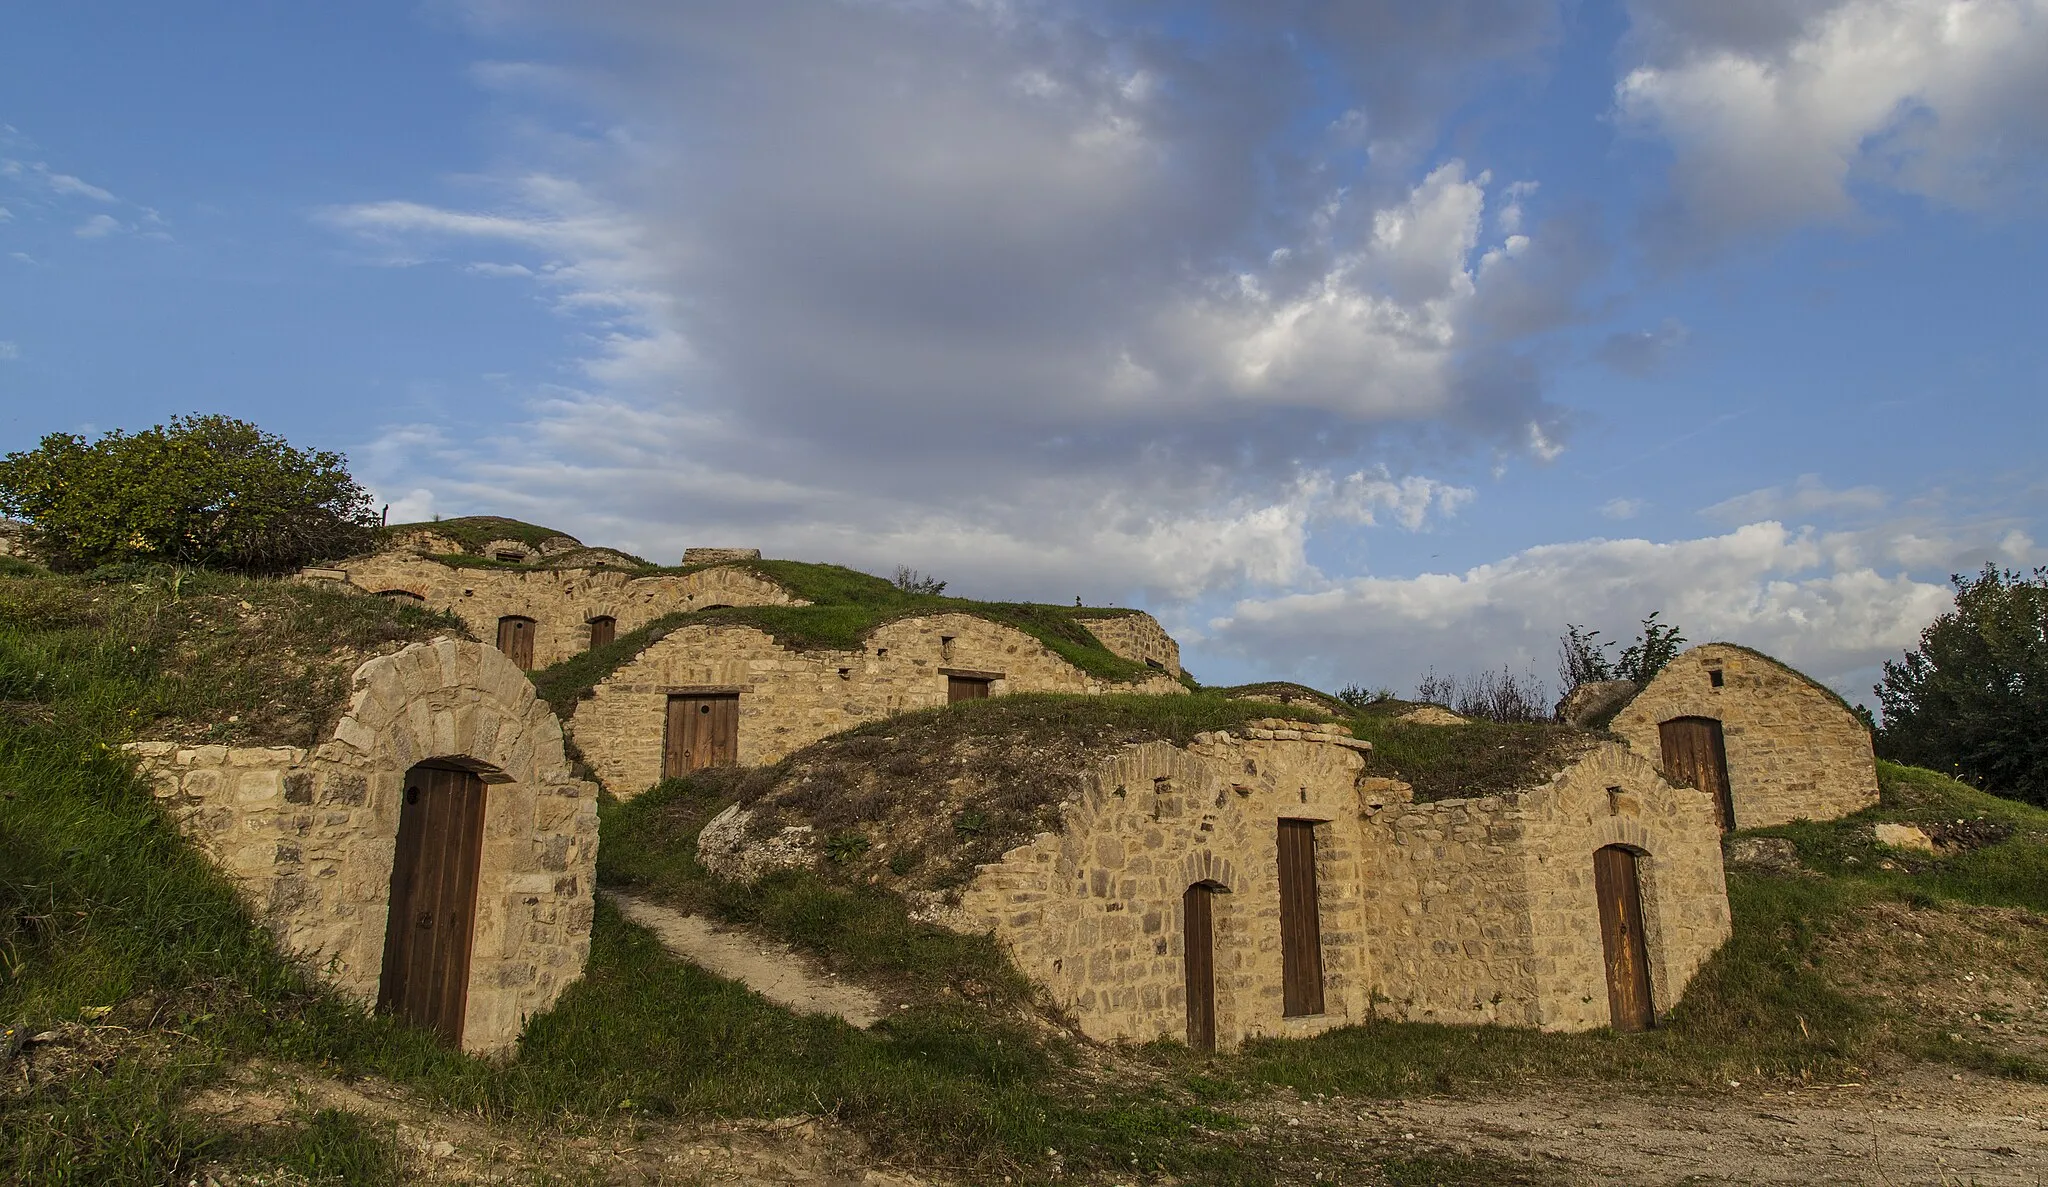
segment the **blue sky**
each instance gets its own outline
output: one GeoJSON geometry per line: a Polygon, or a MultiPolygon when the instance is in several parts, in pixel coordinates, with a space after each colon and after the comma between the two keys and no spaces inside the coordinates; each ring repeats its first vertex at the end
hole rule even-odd
{"type": "Polygon", "coordinates": [[[1548,677],[1564,621],[1620,632],[1654,608],[1688,631],[1770,649],[1864,700],[1875,668],[1943,608],[1949,571],[2042,563],[2043,199],[2048,172],[2048,0],[1463,0],[1436,4],[859,2],[778,5],[440,0],[424,4],[16,6],[0,19],[0,449],[28,448],[44,433],[142,427],[183,411],[229,411],[303,443],[341,448],[396,515],[511,513],[670,561],[685,544],[753,544],[779,555],[934,571],[968,594],[1144,604],[1184,638],[1189,666],[1212,683],[1271,676],[1408,688],[1419,674],[1506,665],[1548,677]]]}

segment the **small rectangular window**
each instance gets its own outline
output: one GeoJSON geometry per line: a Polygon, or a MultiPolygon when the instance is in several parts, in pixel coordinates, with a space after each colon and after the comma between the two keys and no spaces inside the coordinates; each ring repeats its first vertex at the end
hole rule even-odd
{"type": "Polygon", "coordinates": [[[1711,687],[1720,688],[1724,686],[1724,674],[1722,670],[1718,669],[1713,669],[1708,672],[1711,687]]]}

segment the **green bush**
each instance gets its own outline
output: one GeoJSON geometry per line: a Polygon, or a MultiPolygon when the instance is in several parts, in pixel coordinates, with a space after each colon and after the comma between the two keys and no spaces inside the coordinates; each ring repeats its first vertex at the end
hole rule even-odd
{"type": "Polygon", "coordinates": [[[116,429],[91,443],[72,433],[49,434],[37,448],[0,457],[0,510],[29,521],[28,542],[53,568],[70,572],[126,562],[156,561],[257,573],[282,573],[315,560],[361,551],[373,543],[377,522],[367,494],[348,473],[344,456],[324,450],[301,450],[247,422],[219,415],[192,415],[132,435],[116,429]]]}

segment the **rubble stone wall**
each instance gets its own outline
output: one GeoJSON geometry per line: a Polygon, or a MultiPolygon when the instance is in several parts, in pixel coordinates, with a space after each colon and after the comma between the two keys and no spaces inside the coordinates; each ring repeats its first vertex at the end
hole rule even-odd
{"type": "Polygon", "coordinates": [[[1026,633],[972,615],[940,614],[898,619],[875,629],[860,650],[799,651],[783,647],[766,633],[750,626],[699,624],[682,627],[654,643],[599,684],[576,708],[567,727],[576,745],[604,785],[623,798],[634,796],[661,779],[669,695],[697,692],[739,693],[738,760],[742,766],[770,763],[805,745],[870,720],[947,703],[949,673],[991,677],[990,695],[1025,692],[1184,694],[1186,689],[1164,674],[1136,685],[1103,681],[1073,666],[1026,633]]]}
{"type": "Polygon", "coordinates": [[[1878,791],[1872,742],[1861,722],[1835,697],[1789,667],[1737,646],[1709,643],[1679,654],[1616,716],[1609,728],[1653,763],[1661,763],[1660,722],[1692,715],[1722,722],[1731,795],[1737,828],[1767,827],[1800,819],[1835,820],[1878,803],[1878,791]],[[1712,683],[1717,671],[1723,683],[1712,683]]]}
{"type": "Polygon", "coordinates": [[[1079,621],[1110,651],[1123,658],[1153,666],[1176,678],[1182,674],[1178,644],[1150,614],[1136,611],[1114,617],[1084,618],[1079,621]]]}
{"type": "Polygon", "coordinates": [[[341,581],[370,594],[403,593],[418,598],[431,608],[454,612],[480,641],[495,643],[500,618],[511,616],[529,617],[536,623],[532,663],[538,670],[588,649],[591,619],[605,615],[616,620],[616,633],[628,633],[663,615],[718,606],[805,605],[775,583],[739,567],[717,567],[684,574],[637,577],[613,570],[530,570],[454,567],[412,553],[400,552],[349,561],[334,569],[313,570],[306,574],[339,573],[341,581]]]}
{"type": "Polygon", "coordinates": [[[1066,805],[1060,833],[1045,833],[984,869],[964,894],[953,926],[996,933],[1023,971],[1047,991],[1091,1039],[1137,1042],[1186,1036],[1183,892],[1200,881],[1220,887],[1212,900],[1217,1041],[1226,1048],[1252,1036],[1308,1035],[1363,1018],[1369,1001],[1356,780],[1363,766],[1362,749],[1336,726],[1291,728],[1254,730],[1264,738],[1205,733],[1184,749],[1162,742],[1134,745],[1094,772],[1066,805]],[[1283,1018],[1278,881],[1278,827],[1281,819],[1316,820],[1315,844],[1326,1012],[1310,1017],[1283,1018]]]}
{"type": "Polygon", "coordinates": [[[482,859],[462,1047],[479,1053],[509,1049],[531,1015],[552,1005],[564,988],[582,975],[592,924],[597,829],[596,784],[570,776],[559,723],[522,672],[491,646],[443,638],[370,661],[357,670],[347,710],[327,741],[314,749],[200,746],[148,741],[131,745],[179,827],[234,879],[238,890],[286,951],[366,1006],[375,1002],[380,979],[392,869],[405,774],[420,761],[441,760],[476,771],[487,783],[482,859]]]}
{"type": "Polygon", "coordinates": [[[1660,1014],[1676,1003],[1699,966],[1731,933],[1717,825],[1706,793],[1670,786],[1651,765],[1619,744],[1603,742],[1543,786],[1506,795],[1414,804],[1404,786],[1390,782],[1383,806],[1365,808],[1366,931],[1375,950],[1375,994],[1394,1017],[1415,1021],[1520,1025],[1570,1031],[1593,1029],[1610,1023],[1604,950],[1593,876],[1593,853],[1606,845],[1622,845],[1638,853],[1653,999],[1660,1014]]]}

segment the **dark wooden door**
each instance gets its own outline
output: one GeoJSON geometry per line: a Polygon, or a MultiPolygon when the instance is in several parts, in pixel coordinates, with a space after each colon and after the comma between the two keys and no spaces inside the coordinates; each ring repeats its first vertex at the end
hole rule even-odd
{"type": "Polygon", "coordinates": [[[609,616],[600,616],[589,619],[589,647],[594,648],[610,644],[616,638],[616,619],[609,616]]]}
{"type": "Polygon", "coordinates": [[[1188,887],[1184,894],[1184,961],[1187,1015],[1187,1042],[1194,1050],[1214,1051],[1216,1043],[1214,972],[1213,889],[1208,883],[1198,883],[1188,887]]]}
{"type": "Polygon", "coordinates": [[[948,702],[988,698],[991,683],[990,679],[952,675],[948,675],[948,702]]]}
{"type": "Polygon", "coordinates": [[[413,767],[405,780],[391,881],[378,1009],[436,1033],[449,1046],[461,1044],[477,901],[486,798],[485,784],[473,772],[428,766],[413,767]]]}
{"type": "Polygon", "coordinates": [[[707,767],[736,765],[738,749],[738,694],[707,694],[703,695],[676,695],[669,698],[665,744],[663,778],[673,778],[707,767]]]}
{"type": "Polygon", "coordinates": [[[535,623],[532,619],[516,616],[509,616],[499,619],[498,648],[523,670],[530,670],[533,665],[533,646],[535,623]]]}
{"type": "Polygon", "coordinates": [[[1324,1012],[1323,964],[1320,943],[1318,895],[1315,861],[1314,821],[1280,820],[1278,832],[1279,907],[1283,965],[1283,1011],[1286,1016],[1318,1015],[1324,1012]]]}
{"type": "Polygon", "coordinates": [[[1675,781],[1686,783],[1709,793],[1715,808],[1717,821],[1724,832],[1735,828],[1735,816],[1728,774],[1722,723],[1717,719],[1702,717],[1680,717],[1659,724],[1663,771],[1675,781]]]}
{"type": "Polygon", "coordinates": [[[1634,1032],[1651,1028],[1655,1019],[1643,922],[1637,858],[1634,852],[1616,845],[1597,850],[1594,856],[1595,878],[1609,992],[1612,1025],[1616,1031],[1634,1032]]]}

